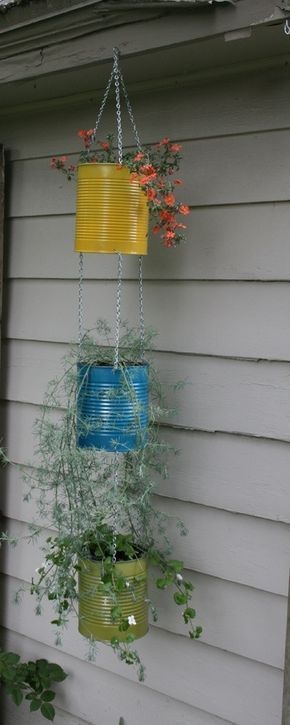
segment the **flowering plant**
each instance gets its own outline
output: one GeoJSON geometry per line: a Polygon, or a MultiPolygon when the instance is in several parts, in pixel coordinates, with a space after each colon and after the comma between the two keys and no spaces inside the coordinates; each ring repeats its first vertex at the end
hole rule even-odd
{"type": "MultiPolygon", "coordinates": [[[[83,140],[84,146],[79,158],[79,164],[90,163],[116,163],[118,168],[125,166],[130,169],[132,181],[137,180],[146,195],[150,213],[154,222],[152,232],[160,235],[164,246],[168,248],[175,247],[184,240],[184,231],[186,227],[182,218],[190,213],[189,206],[176,200],[175,188],[182,184],[182,180],[174,177],[180,166],[182,145],[176,143],[172,143],[168,137],[153,145],[137,151],[130,151],[124,154],[122,166],[118,163],[113,143],[113,136],[109,135],[106,141],[98,141],[95,150],[91,148],[94,137],[94,131],[90,129],[78,131],[79,137],[83,140]]],[[[70,181],[75,175],[76,165],[71,164],[67,156],[51,158],[51,167],[62,171],[70,181]]]]}

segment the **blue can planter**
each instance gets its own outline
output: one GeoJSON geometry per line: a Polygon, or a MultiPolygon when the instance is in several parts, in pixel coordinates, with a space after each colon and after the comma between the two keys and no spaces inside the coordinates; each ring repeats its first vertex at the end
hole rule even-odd
{"type": "Polygon", "coordinates": [[[101,449],[112,452],[125,452],[143,447],[147,438],[149,391],[148,364],[136,365],[130,365],[116,369],[108,365],[91,365],[79,362],[78,367],[77,431],[77,442],[79,447],[101,449]]]}

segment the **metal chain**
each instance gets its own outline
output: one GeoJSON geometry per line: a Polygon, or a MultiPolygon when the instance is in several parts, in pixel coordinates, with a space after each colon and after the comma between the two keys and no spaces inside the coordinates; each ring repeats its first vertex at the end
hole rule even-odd
{"type": "Polygon", "coordinates": [[[289,21],[287,18],[285,21],[284,27],[284,31],[286,35],[290,35],[290,28],[289,21]]]}
{"type": "Polygon", "coordinates": [[[114,493],[115,495],[113,521],[113,531],[112,554],[112,561],[114,565],[116,563],[117,547],[117,514],[116,501],[117,495],[116,497],[117,488],[119,483],[118,476],[118,456],[115,452],[114,461],[114,493]]]}
{"type": "Polygon", "coordinates": [[[118,160],[119,164],[122,164],[123,154],[122,128],[121,113],[120,88],[120,83],[119,81],[120,77],[119,58],[120,52],[118,48],[113,48],[113,71],[115,87],[116,105],[117,129],[118,160]]]}
{"type": "Polygon", "coordinates": [[[93,130],[93,132],[90,138],[89,145],[90,145],[95,142],[96,135],[103,113],[108,97],[113,79],[114,75],[114,70],[112,70],[105,91],[99,111],[99,112],[97,116],[95,126],[93,130]]]}
{"type": "Polygon", "coordinates": [[[118,275],[117,288],[116,311],[116,315],[115,338],[115,346],[114,365],[114,369],[117,369],[119,365],[119,349],[120,333],[121,311],[121,298],[122,284],[123,262],[122,256],[119,252],[118,257],[118,275]]]}
{"type": "Polygon", "coordinates": [[[144,346],[145,348],[145,332],[144,313],[144,309],[143,286],[143,257],[139,255],[139,327],[140,331],[141,353],[141,358],[143,361],[145,351],[144,346]]]}
{"type": "Polygon", "coordinates": [[[124,80],[121,70],[119,70],[119,77],[120,77],[123,94],[125,99],[129,117],[130,118],[133,129],[134,134],[136,141],[138,151],[142,151],[142,147],[138,131],[134,117],[132,108],[124,80]]]}
{"type": "Polygon", "coordinates": [[[83,310],[83,280],[84,264],[83,253],[79,253],[79,273],[78,296],[78,338],[79,348],[81,347],[83,336],[84,313],[83,310]]]}

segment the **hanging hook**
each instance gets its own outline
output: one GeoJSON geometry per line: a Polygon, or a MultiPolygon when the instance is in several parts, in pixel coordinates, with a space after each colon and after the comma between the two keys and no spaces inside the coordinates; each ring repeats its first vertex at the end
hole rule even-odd
{"type": "Polygon", "coordinates": [[[287,18],[285,21],[284,27],[284,31],[286,35],[290,35],[290,28],[289,21],[287,18]]]}

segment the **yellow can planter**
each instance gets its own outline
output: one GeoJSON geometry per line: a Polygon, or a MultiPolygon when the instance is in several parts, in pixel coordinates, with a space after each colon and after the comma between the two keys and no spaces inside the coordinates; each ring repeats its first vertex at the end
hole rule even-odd
{"type": "Polygon", "coordinates": [[[131,173],[127,167],[119,167],[115,164],[102,163],[79,164],[77,171],[76,229],[75,234],[75,251],[86,253],[119,253],[143,255],[147,255],[149,214],[146,196],[137,180],[131,180],[131,173]]]}
{"type": "Polygon", "coordinates": [[[142,637],[148,632],[148,605],[145,600],[147,596],[147,561],[143,559],[116,562],[116,574],[123,575],[129,583],[128,588],[117,595],[116,601],[97,591],[101,581],[102,563],[85,559],[80,562],[79,581],[79,632],[86,637],[91,637],[100,641],[110,641],[113,637],[118,638],[120,642],[125,640],[129,632],[133,633],[137,639],[142,637]],[[111,608],[116,605],[121,606],[123,618],[134,617],[137,625],[131,625],[127,631],[120,632],[117,624],[113,623],[111,617],[111,608]]]}

